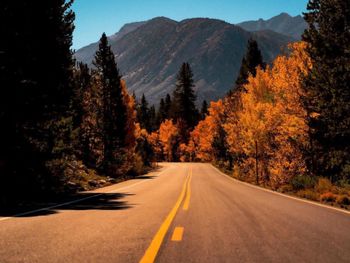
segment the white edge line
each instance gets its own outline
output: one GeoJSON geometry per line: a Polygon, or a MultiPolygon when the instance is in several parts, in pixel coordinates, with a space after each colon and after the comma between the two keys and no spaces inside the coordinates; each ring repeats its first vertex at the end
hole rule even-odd
{"type": "MultiPolygon", "coordinates": [[[[116,193],[133,187],[148,181],[149,180],[143,180],[127,186],[120,188],[111,190],[104,193],[98,193],[98,194],[83,198],[63,203],[48,207],[38,209],[13,215],[8,217],[0,218],[0,221],[3,221],[11,219],[17,217],[33,214],[39,212],[45,211],[64,206],[80,202],[86,200],[98,197],[99,196],[109,193],[116,193]]],[[[159,177],[161,175],[168,170],[167,167],[166,169],[158,174],[159,177]]]]}
{"type": "Polygon", "coordinates": [[[222,175],[229,179],[230,179],[238,183],[263,191],[271,193],[277,195],[287,198],[295,200],[301,202],[306,203],[325,208],[333,210],[344,213],[350,215],[350,211],[348,211],[338,208],[330,206],[315,202],[300,198],[281,193],[268,189],[254,185],[239,180],[229,176],[221,171],[216,167],[212,164],[210,164],[214,169],[222,175]]]}

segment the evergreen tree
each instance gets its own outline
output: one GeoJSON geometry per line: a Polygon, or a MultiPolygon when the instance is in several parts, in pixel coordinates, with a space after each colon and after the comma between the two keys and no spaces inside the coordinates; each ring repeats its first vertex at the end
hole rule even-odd
{"type": "Polygon", "coordinates": [[[139,106],[137,109],[137,118],[141,128],[150,131],[151,129],[150,110],[146,99],[144,93],[141,98],[141,101],[139,106]]]}
{"type": "Polygon", "coordinates": [[[71,50],[74,14],[70,9],[72,1],[2,1],[0,11],[1,35],[3,39],[0,44],[0,79],[3,92],[0,101],[0,121],[2,125],[0,133],[0,175],[8,178],[1,178],[2,184],[9,188],[10,182],[4,183],[7,179],[16,182],[17,189],[23,184],[23,190],[31,188],[49,190],[48,185],[56,181],[60,181],[62,177],[52,176],[52,160],[62,158],[64,154],[69,154],[70,106],[72,95],[72,72],[73,64],[71,50]]]}
{"type": "Polygon", "coordinates": [[[112,176],[116,175],[118,168],[122,165],[124,160],[123,148],[125,145],[126,128],[127,120],[126,105],[124,104],[121,83],[121,77],[118,70],[114,55],[109,44],[105,32],[101,38],[99,44],[99,48],[95,56],[94,65],[96,66],[97,70],[101,77],[102,87],[103,120],[103,129],[104,153],[103,168],[106,173],[112,176]]]}
{"type": "Polygon", "coordinates": [[[182,123],[184,129],[182,130],[184,139],[188,137],[189,132],[197,123],[199,114],[197,110],[195,105],[196,97],[193,89],[194,87],[193,74],[189,64],[187,63],[183,63],[177,76],[177,80],[176,87],[173,94],[172,110],[171,114],[175,121],[182,123]]]}
{"type": "Polygon", "coordinates": [[[167,117],[167,112],[165,102],[166,101],[162,98],[160,101],[159,107],[157,115],[157,125],[159,128],[159,126],[167,117]]]}
{"type": "Polygon", "coordinates": [[[165,119],[169,119],[171,114],[170,113],[172,106],[172,100],[170,94],[167,94],[165,100],[165,108],[164,106],[166,115],[165,119]]]}
{"type": "Polygon", "coordinates": [[[205,118],[208,113],[208,104],[206,100],[204,100],[202,104],[201,110],[200,114],[201,120],[205,119],[205,118]]]}
{"type": "Polygon", "coordinates": [[[135,104],[137,100],[135,91],[133,91],[132,96],[133,100],[134,98],[135,104]]]}
{"type": "Polygon", "coordinates": [[[310,163],[310,168],[317,176],[326,176],[332,179],[350,179],[350,92],[349,84],[350,82],[350,48],[349,50],[350,36],[349,26],[350,24],[350,2],[341,0],[310,0],[307,7],[308,11],[305,15],[305,19],[309,26],[303,36],[303,40],[309,44],[307,50],[313,65],[311,72],[306,78],[303,85],[306,95],[303,100],[304,105],[308,113],[308,122],[310,129],[311,144],[310,163]]]}
{"type": "Polygon", "coordinates": [[[74,127],[79,127],[82,121],[83,111],[83,95],[85,90],[90,86],[91,82],[91,77],[90,70],[87,64],[80,62],[75,70],[74,75],[75,84],[74,87],[74,95],[72,99],[72,103],[73,121],[74,127]]]}
{"type": "MultiPolygon", "coordinates": [[[[78,70],[77,68],[75,79],[76,78],[77,93],[81,94],[81,99],[77,99],[80,104],[78,110],[80,111],[79,115],[79,125],[77,134],[78,138],[75,138],[75,149],[76,153],[86,166],[95,169],[99,168],[102,158],[101,152],[103,152],[102,133],[103,135],[102,126],[103,121],[102,108],[102,86],[100,76],[93,71],[91,73],[87,65],[81,63],[78,70]]],[[[77,115],[75,119],[78,119],[77,115]]]]}
{"type": "Polygon", "coordinates": [[[149,130],[147,131],[152,132],[156,130],[157,130],[158,126],[157,128],[157,117],[156,110],[154,105],[152,105],[149,110],[149,130]]]}
{"type": "Polygon", "coordinates": [[[261,66],[263,69],[265,66],[260,49],[259,49],[257,41],[253,40],[254,39],[249,39],[248,41],[246,54],[245,55],[242,60],[241,66],[236,82],[236,89],[241,89],[242,86],[247,83],[247,80],[250,74],[254,76],[255,76],[256,72],[256,67],[261,66]]]}
{"type": "Polygon", "coordinates": [[[137,138],[136,150],[135,148],[135,150],[142,159],[143,165],[147,167],[150,167],[155,155],[152,145],[149,142],[147,138],[147,137],[142,134],[141,136],[137,138]]]}

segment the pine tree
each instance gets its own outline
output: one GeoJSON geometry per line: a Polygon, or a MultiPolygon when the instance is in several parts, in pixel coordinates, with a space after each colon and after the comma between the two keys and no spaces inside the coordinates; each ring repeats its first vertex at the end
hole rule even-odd
{"type": "Polygon", "coordinates": [[[167,114],[165,102],[164,98],[163,97],[160,101],[159,108],[157,114],[157,126],[159,127],[160,124],[167,118],[167,114]]]}
{"type": "Polygon", "coordinates": [[[127,121],[126,105],[124,104],[121,83],[121,77],[118,70],[114,55],[109,44],[105,32],[101,38],[99,44],[99,48],[95,56],[94,65],[96,66],[97,70],[101,77],[102,86],[103,120],[103,129],[104,153],[103,168],[106,173],[112,176],[115,176],[119,168],[123,163],[123,148],[125,145],[126,130],[125,129],[127,121]]]}
{"type": "Polygon", "coordinates": [[[86,64],[82,63],[78,63],[74,71],[74,83],[73,88],[74,96],[73,94],[71,105],[72,109],[73,125],[74,133],[74,138],[72,138],[72,142],[75,154],[80,158],[82,158],[82,155],[86,152],[85,148],[82,143],[81,130],[80,130],[84,115],[84,94],[86,90],[88,90],[91,83],[91,77],[90,70],[86,64]]]}
{"type": "Polygon", "coordinates": [[[139,106],[137,109],[137,118],[141,128],[146,130],[149,131],[151,130],[150,115],[150,110],[148,105],[148,101],[146,99],[144,93],[141,98],[141,101],[139,106]]]}
{"type": "Polygon", "coordinates": [[[350,2],[341,0],[310,0],[307,7],[308,11],[305,15],[305,19],[309,26],[303,36],[303,40],[309,44],[307,50],[312,62],[313,67],[310,73],[304,81],[303,87],[306,94],[303,100],[306,109],[308,113],[308,124],[310,128],[311,146],[311,152],[309,156],[310,164],[309,166],[313,173],[319,176],[326,176],[332,179],[350,179],[350,90],[349,86],[350,80],[350,66],[349,51],[350,35],[349,31],[350,19],[350,2]]]}
{"type": "Polygon", "coordinates": [[[83,109],[83,96],[84,92],[91,84],[91,77],[90,70],[87,64],[81,62],[79,63],[78,63],[77,67],[74,72],[74,78],[75,82],[74,89],[74,95],[72,99],[72,101],[73,123],[74,127],[79,127],[82,121],[83,109]]]}
{"type": "Polygon", "coordinates": [[[79,64],[79,68],[76,73],[76,79],[78,92],[81,94],[81,99],[77,101],[81,103],[79,110],[82,112],[78,115],[80,119],[78,137],[75,141],[75,150],[76,154],[88,168],[98,169],[101,165],[103,148],[102,133],[103,135],[102,126],[103,121],[102,108],[102,90],[101,77],[93,70],[91,73],[86,64],[79,64]]]}
{"type": "Polygon", "coordinates": [[[206,116],[208,113],[208,104],[206,100],[204,100],[202,104],[201,110],[200,114],[201,120],[204,120],[206,116]]]}
{"type": "Polygon", "coordinates": [[[158,126],[157,128],[157,117],[156,110],[154,105],[152,105],[149,110],[149,114],[148,119],[149,117],[149,130],[147,131],[152,132],[156,130],[157,130],[158,126]]]}
{"type": "Polygon", "coordinates": [[[260,66],[263,68],[265,67],[260,49],[259,49],[257,41],[253,40],[254,39],[249,39],[248,41],[246,54],[245,55],[242,60],[241,67],[236,81],[236,85],[235,89],[241,89],[242,86],[247,83],[247,81],[249,74],[255,76],[257,67],[260,66]]]}
{"type": "MultiPolygon", "coordinates": [[[[16,181],[17,190],[23,184],[23,190],[31,188],[49,190],[48,185],[61,180],[63,176],[52,176],[50,160],[62,158],[70,152],[69,143],[70,117],[71,111],[70,106],[72,94],[72,72],[73,64],[71,50],[74,14],[70,9],[72,1],[2,1],[0,11],[1,35],[3,40],[0,44],[0,78],[2,89],[0,112],[1,129],[0,134],[0,175],[5,175],[9,180],[16,181]]],[[[0,179],[7,188],[10,184],[0,179]]]]}
{"type": "Polygon", "coordinates": [[[173,94],[172,110],[172,116],[175,121],[182,123],[184,129],[180,132],[184,132],[183,136],[186,138],[190,130],[192,130],[197,123],[199,114],[197,110],[195,105],[196,97],[193,89],[194,87],[193,74],[189,64],[187,63],[183,63],[177,76],[177,80],[176,87],[173,94]]]}
{"type": "Polygon", "coordinates": [[[135,91],[133,91],[132,96],[132,97],[134,100],[136,104],[137,99],[135,91]]]}
{"type": "Polygon", "coordinates": [[[170,112],[172,107],[172,100],[170,94],[167,94],[165,100],[165,109],[166,115],[165,119],[170,119],[170,114],[171,116],[170,112]]]}
{"type": "Polygon", "coordinates": [[[148,140],[147,136],[143,134],[137,138],[137,142],[135,150],[138,155],[142,158],[143,165],[147,167],[150,167],[155,155],[154,151],[152,146],[148,140]]]}

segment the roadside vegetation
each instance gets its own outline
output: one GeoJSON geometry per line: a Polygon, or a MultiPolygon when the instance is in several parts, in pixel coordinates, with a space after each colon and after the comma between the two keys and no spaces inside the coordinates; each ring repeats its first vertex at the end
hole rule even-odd
{"type": "MultiPolygon", "coordinates": [[[[289,44],[289,52],[276,58],[272,64],[268,65],[264,62],[257,42],[253,40],[248,41],[247,52],[242,61],[241,69],[234,87],[225,98],[211,104],[194,127],[185,133],[180,121],[170,115],[170,119],[160,124],[160,129],[150,135],[150,141],[161,160],[176,161],[191,161],[212,162],[237,179],[301,197],[342,207],[349,208],[350,191],[350,130],[349,119],[350,91],[349,93],[350,73],[349,68],[350,62],[348,54],[350,37],[348,33],[349,15],[349,8],[343,1],[310,1],[305,18],[309,25],[303,36],[303,42],[289,44]],[[181,132],[190,136],[181,136],[181,132]]],[[[187,83],[178,79],[178,83],[187,83]]]]}
{"type": "Polygon", "coordinates": [[[18,4],[7,3],[0,16],[1,22],[10,26],[1,28],[4,40],[0,45],[0,75],[3,91],[0,101],[0,203],[5,204],[17,199],[34,198],[91,189],[120,181],[147,172],[158,161],[183,161],[212,162],[237,179],[301,197],[347,208],[350,206],[350,90],[349,26],[350,11],[349,4],[344,1],[310,0],[305,18],[309,25],[303,36],[303,41],[289,44],[289,51],[279,56],[270,64],[264,62],[257,42],[253,39],[249,40],[238,77],[231,90],[224,98],[215,102],[198,102],[195,94],[194,77],[190,64],[186,62],[179,66],[174,92],[161,99],[158,105],[150,105],[145,95],[137,97],[128,90],[105,34],[101,37],[92,68],[75,61],[71,50],[74,14],[70,9],[72,2],[63,0],[43,4],[25,0],[18,4]],[[19,18],[28,20],[26,24],[20,26],[15,23],[19,18]],[[41,25],[47,25],[50,30],[43,32],[41,25]]]}
{"type": "Polygon", "coordinates": [[[0,45],[0,78],[2,89],[0,100],[0,204],[14,204],[22,200],[38,199],[90,189],[114,183],[146,172],[152,167],[151,154],[143,139],[144,133],[137,120],[137,102],[128,92],[126,84],[123,80],[105,34],[102,35],[94,61],[94,70],[74,60],[71,48],[75,14],[71,11],[72,1],[61,0],[44,3],[36,3],[32,1],[6,2],[2,4],[0,19],[3,25],[1,32],[4,39],[0,45]]]}
{"type": "Polygon", "coordinates": [[[350,36],[348,32],[349,18],[349,6],[342,1],[310,1],[305,19],[309,24],[309,29],[305,31],[302,42],[290,44],[290,54],[280,56],[270,65],[265,66],[254,42],[248,43],[247,53],[242,62],[241,70],[234,89],[223,99],[217,102],[212,102],[205,119],[199,123],[191,133],[190,140],[186,148],[187,154],[196,160],[213,162],[237,179],[301,197],[342,207],[349,208],[350,188],[350,136],[349,113],[350,97],[349,44],[350,36]]]}

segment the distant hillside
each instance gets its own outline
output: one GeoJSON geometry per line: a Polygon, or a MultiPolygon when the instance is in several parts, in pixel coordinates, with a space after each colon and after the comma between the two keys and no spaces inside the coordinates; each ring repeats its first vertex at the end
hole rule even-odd
{"type": "MultiPolygon", "coordinates": [[[[98,41],[80,49],[75,53],[75,57],[78,61],[82,61],[90,63],[94,58],[95,53],[98,47],[98,41]]],[[[113,45],[119,41],[122,37],[131,32],[135,30],[139,27],[146,23],[147,22],[137,22],[133,23],[129,23],[124,25],[120,30],[120,31],[115,34],[108,37],[109,42],[112,46],[113,45]]]]}
{"type": "MultiPolygon", "coordinates": [[[[233,85],[238,73],[242,58],[245,52],[248,39],[252,37],[257,40],[261,48],[265,60],[270,62],[278,55],[288,42],[293,42],[293,38],[269,30],[258,32],[250,33],[237,26],[219,20],[202,18],[189,19],[179,22],[164,17],[160,17],[136,24],[127,25],[127,30],[123,29],[116,35],[110,37],[111,45],[124,78],[130,90],[135,92],[138,97],[144,93],[151,103],[158,103],[160,98],[174,90],[177,71],[183,62],[188,61],[193,69],[199,104],[203,99],[214,100],[222,97],[233,85]]],[[[90,64],[98,44],[93,44],[77,51],[76,59],[90,64]]]]}
{"type": "Polygon", "coordinates": [[[289,36],[299,40],[301,39],[301,36],[306,28],[307,28],[307,24],[301,15],[293,17],[286,13],[281,13],[281,14],[272,18],[268,20],[258,19],[260,20],[243,22],[237,25],[248,31],[254,31],[269,30],[289,36]]]}

